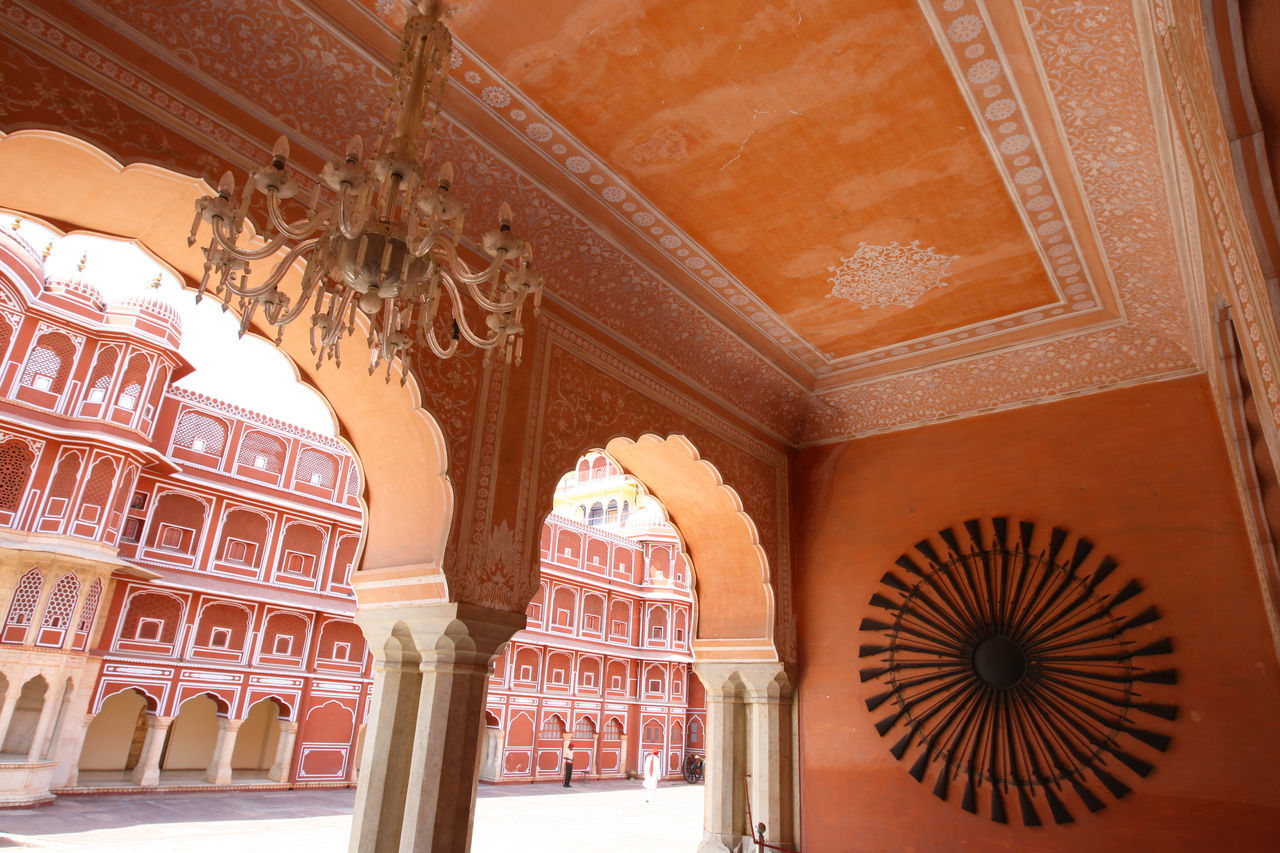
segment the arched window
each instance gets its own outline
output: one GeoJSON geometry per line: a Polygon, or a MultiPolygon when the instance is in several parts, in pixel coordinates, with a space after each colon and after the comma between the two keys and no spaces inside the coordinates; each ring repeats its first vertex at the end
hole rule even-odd
{"type": "Polygon", "coordinates": [[[102,591],[102,579],[98,579],[89,587],[76,629],[77,636],[75,648],[81,651],[87,644],[89,634],[93,626],[102,591]]]}
{"type": "Polygon", "coordinates": [[[577,479],[581,482],[589,480],[591,470],[589,461],[585,458],[582,458],[577,465],[577,479]]]}
{"type": "Polygon", "coordinates": [[[32,568],[21,577],[13,595],[5,623],[5,628],[2,639],[6,642],[22,642],[27,627],[31,624],[43,584],[43,576],[38,569],[32,568]]]}
{"type": "Polygon", "coordinates": [[[188,411],[184,413],[180,419],[175,433],[174,442],[175,446],[188,448],[194,451],[217,455],[221,454],[225,445],[227,429],[223,422],[200,413],[188,411]]]}
{"type": "Polygon", "coordinates": [[[20,384],[59,395],[63,390],[74,359],[76,349],[72,339],[63,333],[51,332],[41,336],[29,354],[20,384]]]}
{"type": "Polygon", "coordinates": [[[144,392],[144,388],[151,364],[149,359],[145,355],[138,353],[130,360],[122,379],[120,389],[117,394],[115,402],[116,407],[128,411],[134,411],[139,408],[139,404],[144,392]]]}
{"type": "Polygon", "coordinates": [[[83,459],[82,453],[77,452],[69,452],[62,457],[50,485],[45,505],[45,515],[50,518],[61,518],[67,514],[67,506],[79,482],[83,459]]]}
{"type": "Polygon", "coordinates": [[[607,462],[604,456],[598,456],[592,463],[592,480],[604,478],[607,474],[607,462]]]}
{"type": "Polygon", "coordinates": [[[62,575],[57,581],[47,604],[41,623],[37,644],[42,646],[57,647],[62,644],[78,599],[81,584],[75,574],[69,572],[62,575]]]}
{"type": "Polygon", "coordinates": [[[9,345],[11,341],[13,328],[11,323],[5,315],[0,314],[0,359],[8,352],[9,345]]]}
{"type": "Polygon", "coordinates": [[[19,507],[30,476],[34,460],[34,454],[25,442],[15,439],[0,444],[0,511],[16,512],[19,507]]]}
{"type": "Polygon", "coordinates": [[[350,467],[347,478],[346,492],[347,498],[353,498],[359,495],[359,474],[354,464],[350,467]]]}
{"type": "Polygon", "coordinates": [[[591,505],[588,517],[588,524],[593,526],[601,524],[604,519],[604,508],[602,502],[596,502],[591,505]]]}
{"type": "Polygon", "coordinates": [[[85,488],[80,498],[80,507],[79,518],[84,521],[95,523],[105,515],[112,495],[116,474],[116,461],[109,458],[101,458],[93,467],[85,488]]]}
{"type": "Polygon", "coordinates": [[[116,368],[120,352],[118,348],[111,346],[99,348],[95,362],[86,385],[85,398],[85,403],[103,403],[109,390],[116,368]]]}
{"type": "Polygon", "coordinates": [[[630,513],[630,505],[628,500],[624,500],[622,504],[620,521],[624,524],[628,520],[630,513]]]}
{"type": "Polygon", "coordinates": [[[620,741],[624,733],[623,726],[617,717],[611,717],[605,724],[602,734],[604,741],[620,741]]]}
{"type": "Polygon", "coordinates": [[[542,728],[539,733],[539,738],[549,740],[553,739],[558,740],[562,740],[566,731],[564,722],[557,714],[552,714],[543,721],[542,728]]]}
{"type": "Polygon", "coordinates": [[[587,717],[582,717],[576,724],[573,737],[587,740],[594,739],[596,734],[596,729],[592,720],[587,717]]]}
{"type": "Polygon", "coordinates": [[[277,474],[281,472],[285,453],[283,443],[261,432],[250,432],[242,441],[237,459],[238,464],[244,465],[277,474]]]}
{"type": "Polygon", "coordinates": [[[331,456],[309,448],[301,451],[296,468],[295,480],[304,483],[329,489],[333,487],[336,475],[336,462],[331,456]]]}
{"type": "Polygon", "coordinates": [[[611,499],[608,504],[605,513],[605,524],[616,524],[618,521],[618,503],[616,499],[611,499]]]}

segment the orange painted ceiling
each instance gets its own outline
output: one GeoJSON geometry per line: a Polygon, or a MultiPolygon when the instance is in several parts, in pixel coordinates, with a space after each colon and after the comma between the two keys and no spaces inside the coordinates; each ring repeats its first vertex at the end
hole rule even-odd
{"type": "Polygon", "coordinates": [[[833,359],[1052,303],[1055,294],[930,29],[915,0],[747,4],[722,0],[551,0],[538,4],[475,0],[459,4],[451,23],[458,37],[651,201],[816,348],[833,359]],[[915,242],[953,258],[947,281],[911,306],[864,306],[829,297],[831,270],[864,243],[880,246],[915,242]]]}
{"type": "MultiPolygon", "coordinates": [[[[548,277],[549,292],[625,342],[709,390],[780,436],[814,440],[1027,402],[1194,368],[1164,172],[1138,43],[1132,3],[1113,0],[1026,17],[1027,0],[455,0],[450,20],[458,46],[436,157],[454,159],[476,229],[509,197],[548,277]]],[[[126,162],[145,160],[211,179],[263,163],[278,133],[291,137],[297,167],[313,174],[356,133],[374,137],[408,4],[396,0],[0,0],[0,129],[49,128],[75,134],[126,162]]]]}

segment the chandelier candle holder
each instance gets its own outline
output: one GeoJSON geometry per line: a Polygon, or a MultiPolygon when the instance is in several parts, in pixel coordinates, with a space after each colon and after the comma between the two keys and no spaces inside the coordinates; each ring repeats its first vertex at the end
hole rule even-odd
{"type": "Polygon", "coordinates": [[[277,346],[286,326],[310,311],[310,344],[318,369],[327,358],[341,366],[341,339],[355,332],[359,313],[368,318],[371,375],[384,360],[389,382],[392,362],[429,351],[442,360],[452,357],[462,341],[520,363],[523,302],[532,295],[535,313],[540,302],[543,278],[533,267],[531,247],[512,230],[510,205],[502,204],[497,228],[484,234],[479,248],[489,261],[475,269],[460,254],[465,208],[454,187],[454,167],[446,161],[431,181],[425,165],[431,153],[448,76],[452,36],[442,20],[440,2],[419,3],[405,27],[381,132],[370,157],[364,156],[361,136],[351,138],[344,159],[326,163],[302,219],[288,221],[281,203],[298,195],[300,186],[288,170],[289,144],[283,135],[276,144],[270,165],[252,170],[237,202],[232,173],[223,174],[216,194],[199,198],[188,244],[193,246],[204,222],[211,228],[197,298],[204,296],[212,281],[225,309],[238,298],[243,336],[257,314],[277,330],[277,346]],[[296,299],[279,289],[287,273],[297,262],[306,262],[296,299]],[[264,195],[268,226],[261,231],[247,217],[257,195],[264,195]],[[283,252],[263,281],[250,283],[250,265],[283,252]],[[263,235],[261,246],[238,245],[246,230],[263,235]],[[321,205],[321,186],[333,191],[333,204],[321,205]],[[468,315],[483,315],[483,324],[473,324],[468,315]]]}

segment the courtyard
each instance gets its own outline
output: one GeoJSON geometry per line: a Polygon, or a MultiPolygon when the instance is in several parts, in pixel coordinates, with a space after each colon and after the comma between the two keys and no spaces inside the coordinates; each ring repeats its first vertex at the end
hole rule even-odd
{"type": "MultiPolygon", "coordinates": [[[[346,852],[355,792],[351,789],[171,794],[159,796],[115,795],[64,797],[43,808],[0,811],[0,847],[52,850],[127,851],[131,853],[202,853],[232,849],[239,853],[305,849],[309,853],[346,852]]],[[[579,784],[568,790],[557,784],[481,786],[478,793],[472,853],[504,853],[508,851],[586,853],[600,851],[693,851],[702,833],[703,788],[678,782],[666,784],[657,791],[654,802],[646,804],[637,782],[604,781],[579,784]]]]}

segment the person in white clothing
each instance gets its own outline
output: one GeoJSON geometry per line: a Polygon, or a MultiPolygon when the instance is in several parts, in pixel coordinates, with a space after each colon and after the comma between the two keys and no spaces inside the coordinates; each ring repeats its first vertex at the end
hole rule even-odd
{"type": "Polygon", "coordinates": [[[643,767],[643,784],[646,794],[646,802],[651,802],[661,774],[661,764],[659,756],[659,750],[655,749],[645,757],[643,767]]]}

